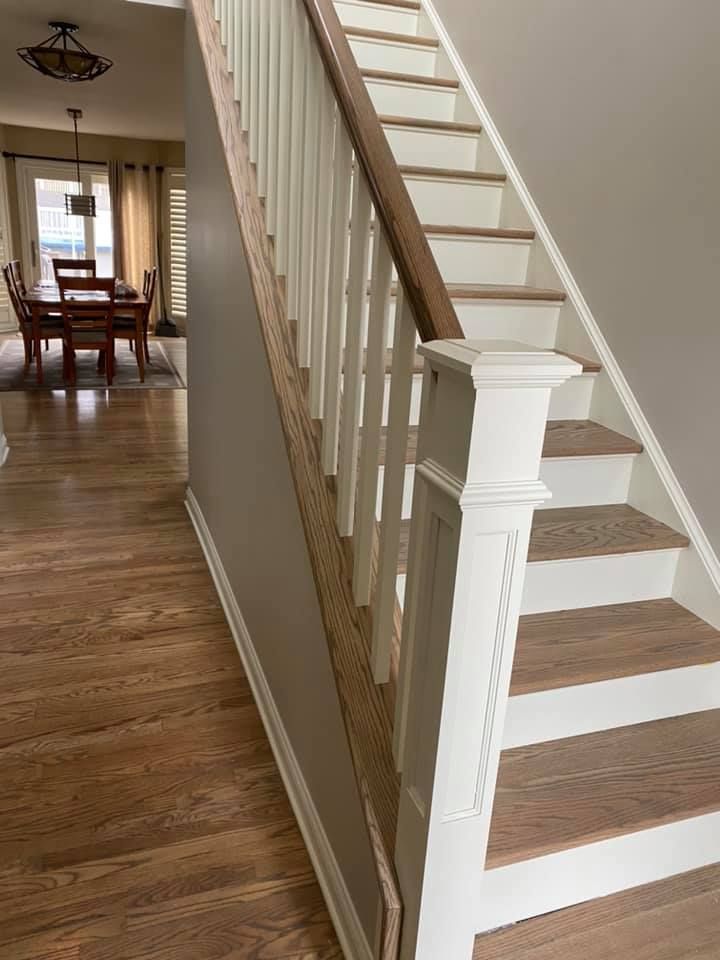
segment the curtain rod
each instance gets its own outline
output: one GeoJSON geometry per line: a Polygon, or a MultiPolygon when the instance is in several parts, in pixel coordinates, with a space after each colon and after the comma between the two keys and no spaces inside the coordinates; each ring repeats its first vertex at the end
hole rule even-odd
{"type": "MultiPolygon", "coordinates": [[[[68,163],[76,162],[70,158],[28,154],[18,153],[2,150],[2,157],[9,159],[24,159],[68,163]]],[[[164,165],[156,164],[147,164],[125,163],[125,168],[144,168],[148,169],[153,165],[159,170],[164,170],[164,165]]],[[[100,161],[87,160],[81,161],[81,165],[90,165],[107,166],[107,161],[100,161]]]]}

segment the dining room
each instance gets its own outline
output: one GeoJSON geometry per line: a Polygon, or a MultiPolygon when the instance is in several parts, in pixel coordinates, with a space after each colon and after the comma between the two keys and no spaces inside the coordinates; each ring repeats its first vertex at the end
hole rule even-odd
{"type": "Polygon", "coordinates": [[[58,21],[56,6],[44,0],[4,3],[0,83],[4,92],[0,113],[0,336],[0,391],[150,388],[185,389],[187,313],[186,264],[186,206],[182,88],[183,17],[177,10],[118,0],[91,7],[80,0],[67,0],[58,21]],[[86,71],[92,65],[81,83],[71,70],[86,71]]]}

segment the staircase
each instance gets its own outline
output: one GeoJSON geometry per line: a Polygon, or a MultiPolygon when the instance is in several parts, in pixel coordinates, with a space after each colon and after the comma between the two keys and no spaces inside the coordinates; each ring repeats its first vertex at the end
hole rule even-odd
{"type": "MultiPolygon", "coordinates": [[[[378,956],[464,960],[498,955],[489,931],[720,862],[720,603],[709,551],[599,333],[586,324],[453,67],[430,9],[413,0],[216,0],[212,24],[206,0],[192,0],[198,31],[205,30],[208,74],[219,69],[213,46],[222,42],[317,436],[316,456],[329,480],[337,530],[350,557],[354,605],[369,616],[356,627],[367,646],[367,668],[381,689],[375,759],[353,744],[361,694],[343,685],[350,648],[334,647],[348,730],[378,864],[385,919],[378,956]],[[392,824],[377,827],[375,780],[394,761],[402,779],[387,806],[392,824]]],[[[339,632],[329,596],[326,627],[339,632]]]]}

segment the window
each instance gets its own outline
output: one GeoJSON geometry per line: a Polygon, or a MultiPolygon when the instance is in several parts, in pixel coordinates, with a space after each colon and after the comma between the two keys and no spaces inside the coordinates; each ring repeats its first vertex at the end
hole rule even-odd
{"type": "Polygon", "coordinates": [[[172,318],[185,322],[187,314],[187,264],[186,255],[187,251],[186,232],[186,192],[184,171],[168,169],[166,173],[167,193],[167,212],[169,220],[169,264],[170,310],[172,318]]]}

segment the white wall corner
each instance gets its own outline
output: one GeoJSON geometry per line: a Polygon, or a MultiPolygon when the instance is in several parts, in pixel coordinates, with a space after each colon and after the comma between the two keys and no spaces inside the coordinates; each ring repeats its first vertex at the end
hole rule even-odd
{"type": "Polygon", "coordinates": [[[205,557],[236,645],[288,796],[316,874],[343,953],[347,960],[373,960],[373,953],[298,762],[228,578],[197,499],[188,486],[186,493],[186,507],[205,557]]]}
{"type": "Polygon", "coordinates": [[[433,0],[420,0],[424,13],[440,41],[441,46],[483,128],[483,132],[495,150],[508,179],[536,232],[536,238],[543,247],[602,365],[605,372],[626,410],[630,420],[656,472],[660,484],[675,510],[696,554],[696,561],[692,563],[695,579],[681,575],[672,595],[699,616],[720,627],[720,561],[663,450],[617,362],[559,247],[533,199],[474,82],[440,17],[433,0]]]}

